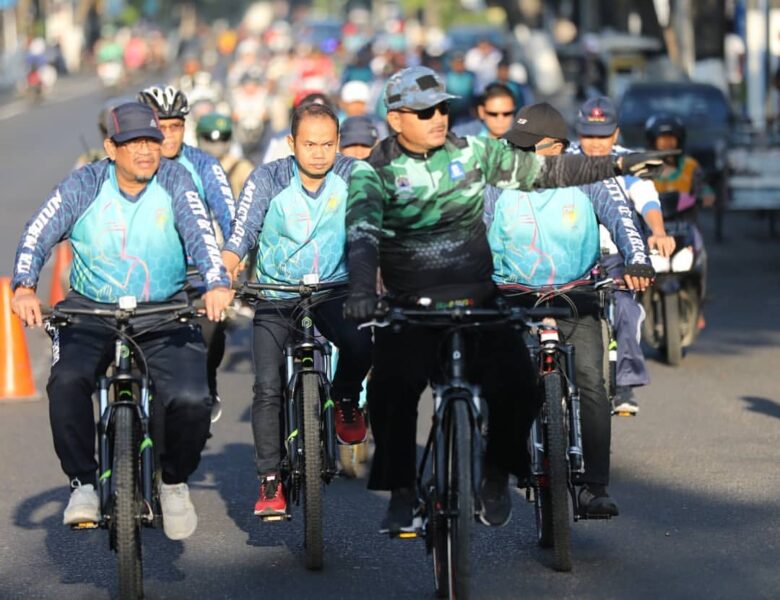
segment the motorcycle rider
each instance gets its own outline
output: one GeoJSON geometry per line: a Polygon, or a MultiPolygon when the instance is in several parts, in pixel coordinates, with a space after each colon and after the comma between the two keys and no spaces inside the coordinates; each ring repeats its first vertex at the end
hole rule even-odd
{"type": "MultiPolygon", "coordinates": [[[[663,203],[672,202],[671,210],[675,215],[674,219],[684,219],[692,224],[692,244],[696,249],[697,263],[696,268],[701,272],[701,299],[706,297],[707,256],[702,236],[696,224],[697,210],[699,206],[713,206],[715,199],[714,192],[705,179],[704,171],[696,160],[688,155],[680,154],[665,158],[663,168],[653,181],[663,203]],[[678,218],[677,213],[682,213],[678,218]]],[[[648,148],[662,150],[684,150],[686,139],[686,129],[682,120],[674,115],[661,113],[650,117],[645,124],[645,132],[648,148]]],[[[697,327],[703,329],[706,322],[700,305],[697,327]]]]}

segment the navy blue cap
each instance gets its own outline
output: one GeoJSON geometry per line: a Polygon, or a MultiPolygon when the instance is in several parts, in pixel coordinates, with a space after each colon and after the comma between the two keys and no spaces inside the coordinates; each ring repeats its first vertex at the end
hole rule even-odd
{"type": "Polygon", "coordinates": [[[613,134],[617,128],[618,124],[617,110],[612,100],[603,96],[586,101],[580,108],[577,119],[576,127],[578,135],[591,136],[609,136],[613,134]]]}
{"type": "Polygon", "coordinates": [[[158,117],[151,107],[139,102],[127,102],[116,107],[111,110],[106,120],[108,135],[114,143],[121,143],[140,138],[150,138],[162,142],[165,137],[160,129],[158,117]]]}
{"type": "Polygon", "coordinates": [[[340,130],[340,147],[342,148],[357,145],[373,147],[378,139],[378,133],[373,121],[370,116],[356,116],[347,118],[341,125],[340,130]]]}

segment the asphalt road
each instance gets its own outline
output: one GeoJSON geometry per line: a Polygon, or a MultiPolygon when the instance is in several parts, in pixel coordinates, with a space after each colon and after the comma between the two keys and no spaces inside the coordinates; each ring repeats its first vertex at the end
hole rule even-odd
{"type": "MultiPolygon", "coordinates": [[[[612,494],[620,504],[621,516],[608,522],[580,522],[573,526],[574,571],[565,575],[551,571],[549,553],[536,548],[532,508],[517,494],[511,524],[498,530],[476,526],[473,590],[475,598],[777,598],[780,593],[780,471],[777,466],[780,453],[780,241],[768,239],[766,225],[748,216],[728,216],[726,244],[714,245],[708,217],[704,223],[711,255],[711,299],[707,311],[708,326],[677,370],[651,360],[653,384],[639,392],[640,416],[614,420],[612,494]]],[[[148,598],[433,598],[430,564],[420,541],[392,541],[376,533],[387,496],[366,491],[363,480],[333,482],[326,492],[326,569],[320,573],[308,573],[302,566],[302,525],[299,512],[290,524],[262,525],[250,513],[256,494],[248,410],[251,377],[246,324],[234,331],[219,384],[226,407],[191,484],[201,523],[195,535],[184,542],[170,542],[160,531],[144,530],[145,584],[148,598]]],[[[68,490],[51,445],[46,402],[0,402],[0,598],[107,598],[115,595],[115,562],[104,531],[72,532],[60,525],[68,490]]],[[[69,82],[68,93],[34,110],[21,105],[0,108],[0,174],[3,214],[0,224],[1,273],[11,274],[15,246],[24,223],[81,152],[80,135],[96,143],[95,116],[103,98],[93,82],[69,82]]],[[[39,391],[44,392],[50,346],[39,330],[27,334],[39,391]]],[[[49,273],[42,278],[41,291],[47,298],[49,273]]]]}

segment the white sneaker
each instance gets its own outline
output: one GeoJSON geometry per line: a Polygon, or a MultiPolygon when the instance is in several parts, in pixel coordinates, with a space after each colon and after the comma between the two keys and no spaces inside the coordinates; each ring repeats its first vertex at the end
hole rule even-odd
{"type": "Polygon", "coordinates": [[[82,523],[96,523],[100,520],[99,509],[99,498],[92,484],[83,485],[76,481],[74,481],[75,486],[71,493],[68,504],[64,511],[63,520],[63,525],[76,525],[82,523]]]}
{"type": "Polygon", "coordinates": [[[198,520],[194,506],[191,501],[187,483],[169,484],[160,483],[160,499],[163,517],[163,529],[168,538],[174,540],[181,540],[190,537],[197,528],[198,520]]]}

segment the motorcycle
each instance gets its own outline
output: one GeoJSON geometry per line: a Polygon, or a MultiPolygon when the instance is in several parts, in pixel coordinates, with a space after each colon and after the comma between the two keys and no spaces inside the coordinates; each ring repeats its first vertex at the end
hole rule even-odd
{"type": "Polygon", "coordinates": [[[641,302],[646,314],[642,332],[643,340],[652,348],[665,354],[668,365],[678,366],[682,359],[684,349],[692,345],[697,337],[705,288],[706,254],[701,234],[695,223],[696,199],[693,195],[679,192],[668,192],[659,194],[665,222],[667,234],[674,236],[676,243],[675,252],[668,258],[652,252],[650,258],[656,273],[655,284],[641,295],[641,302]]]}

